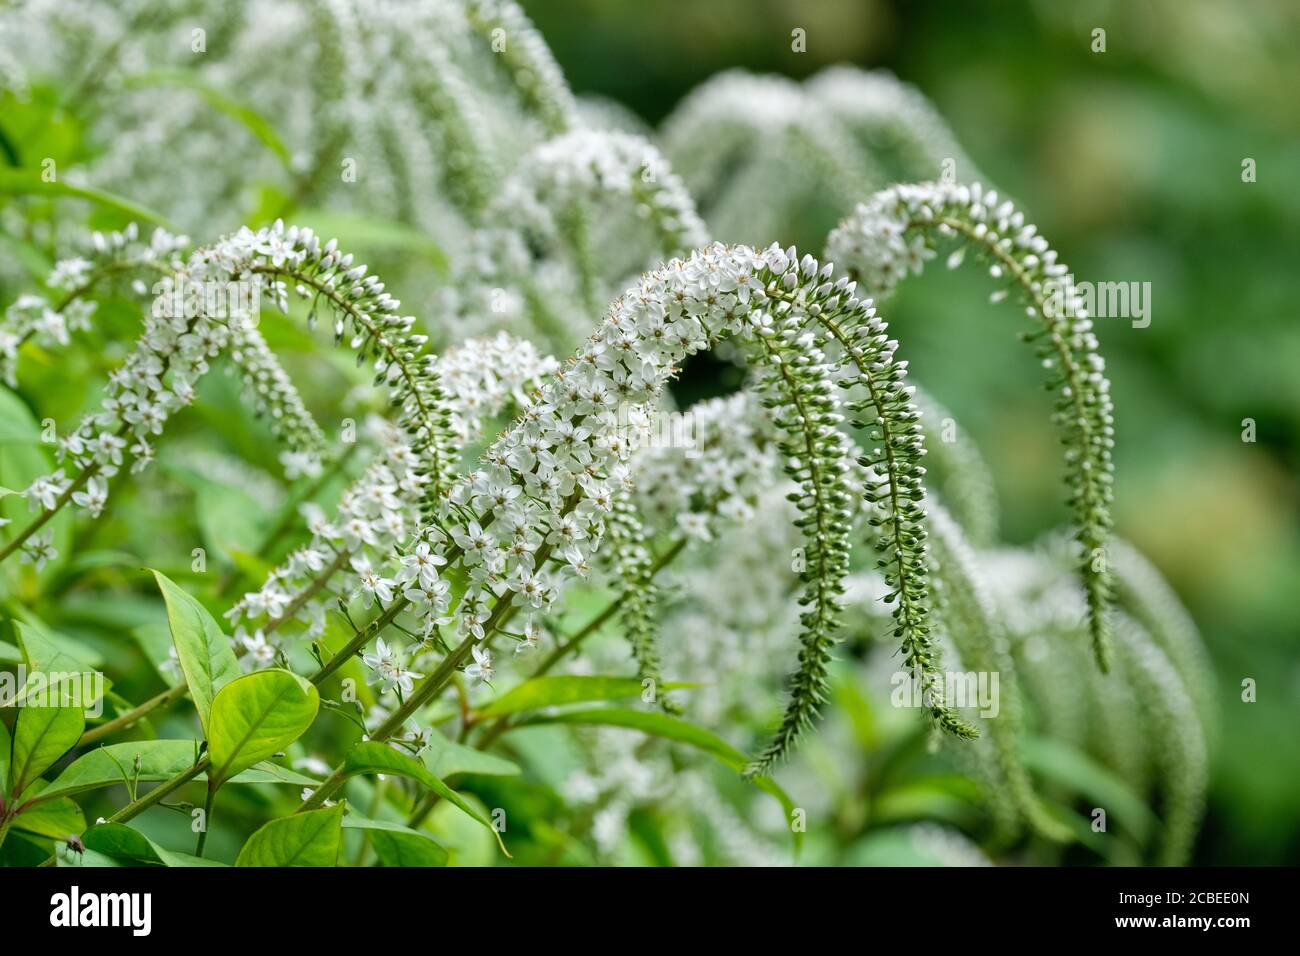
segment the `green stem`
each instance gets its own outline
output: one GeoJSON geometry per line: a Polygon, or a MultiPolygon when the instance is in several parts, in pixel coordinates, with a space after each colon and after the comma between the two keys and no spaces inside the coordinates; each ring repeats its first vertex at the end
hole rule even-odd
{"type": "Polygon", "coordinates": [[[203,825],[199,833],[195,853],[196,857],[203,857],[208,833],[211,826],[213,807],[217,788],[212,780],[209,780],[204,808],[203,825]]]}
{"type": "Polygon", "coordinates": [[[108,818],[109,823],[123,823],[132,819],[140,813],[159,803],[163,799],[208,769],[210,765],[210,759],[206,754],[192,766],[160,784],[143,797],[136,799],[108,818]]]}
{"type": "Polygon", "coordinates": [[[76,747],[83,747],[130,726],[156,709],[167,706],[185,696],[188,690],[187,684],[180,684],[170,688],[114,719],[85,731],[77,743],[76,747]]]}

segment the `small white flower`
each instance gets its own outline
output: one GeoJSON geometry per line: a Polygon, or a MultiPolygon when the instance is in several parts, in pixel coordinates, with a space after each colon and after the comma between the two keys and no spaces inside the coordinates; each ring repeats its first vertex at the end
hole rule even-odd
{"type": "Polygon", "coordinates": [[[277,655],[277,648],[267,640],[262,631],[258,630],[251,637],[247,636],[242,638],[242,643],[246,650],[249,657],[257,666],[267,666],[274,662],[277,655]]]}
{"type": "Polygon", "coordinates": [[[85,490],[73,493],[72,500],[75,504],[87,510],[92,517],[99,518],[107,499],[107,484],[101,479],[93,476],[88,482],[85,490]]]}
{"type": "Polygon", "coordinates": [[[493,672],[491,652],[477,644],[471,648],[474,660],[465,670],[466,676],[476,683],[485,683],[491,679],[493,672]]]}
{"type": "Polygon", "coordinates": [[[53,532],[50,528],[31,537],[21,548],[22,559],[33,564],[38,572],[43,569],[47,562],[57,557],[58,551],[52,546],[53,532]]]}

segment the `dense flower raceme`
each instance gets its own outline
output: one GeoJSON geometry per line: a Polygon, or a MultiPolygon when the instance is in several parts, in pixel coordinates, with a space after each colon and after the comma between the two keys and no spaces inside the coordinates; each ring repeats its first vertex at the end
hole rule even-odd
{"type": "MultiPolygon", "coordinates": [[[[159,302],[159,307],[188,314],[226,312],[232,296],[251,313],[257,307],[257,285],[216,287],[185,279],[180,252],[189,245],[188,239],[156,228],[147,243],[140,241],[138,226],[133,222],[119,232],[91,234],[91,259],[78,256],[59,261],[45,284],[61,294],[53,307],[42,295],[23,295],[7,311],[4,327],[0,329],[0,344],[10,385],[15,385],[17,350],[29,340],[47,349],[69,344],[68,331],[87,328],[97,306],[91,296],[109,282],[128,278],[135,297],[159,302]]],[[[287,444],[280,458],[289,478],[319,473],[325,444],[324,434],[305,406],[298,391],[254,324],[243,321],[230,322],[231,358],[243,378],[254,410],[267,418],[274,433],[287,444]]]]}
{"type": "Polygon", "coordinates": [[[87,254],[60,260],[45,281],[49,295],[25,294],[7,308],[0,324],[0,375],[11,388],[16,386],[18,351],[28,341],[44,348],[69,345],[71,332],[88,328],[96,310],[96,303],[88,296],[102,285],[115,279],[129,279],[136,293],[143,295],[156,280],[159,273],[167,273],[179,267],[178,252],[189,244],[187,237],[174,235],[161,228],[154,230],[147,241],[140,238],[138,227],[133,223],[118,232],[92,233],[87,254]]]}
{"type": "MultiPolygon", "coordinates": [[[[361,594],[367,606],[402,595],[429,610],[422,623],[422,638],[431,640],[450,604],[450,589],[435,577],[412,585],[399,574],[392,579],[383,577],[385,563],[418,527],[427,487],[417,468],[418,462],[403,434],[382,419],[372,418],[366,423],[380,453],[363,474],[345,489],[331,519],[316,505],[305,507],[311,541],[270,573],[260,589],[244,595],[227,614],[236,624],[235,640],[276,650],[280,638],[271,636],[292,619],[307,625],[302,635],[313,639],[323,634],[327,613],[339,598],[361,594]]],[[[491,338],[467,340],[437,358],[437,368],[445,395],[441,402],[456,453],[482,434],[484,422],[525,404],[527,398],[559,364],[552,357],[539,355],[530,344],[501,333],[491,338]]]]}
{"type": "MultiPolygon", "coordinates": [[[[934,245],[940,239],[953,239],[964,245],[948,259],[950,265],[960,264],[966,245],[987,261],[991,276],[1010,281],[1030,316],[1041,323],[1041,330],[1025,338],[1036,343],[1050,386],[1058,395],[1055,416],[1066,441],[1066,476],[1081,550],[1078,561],[1088,598],[1088,618],[1097,661],[1105,670],[1110,656],[1107,610],[1112,600],[1110,559],[1106,549],[1111,522],[1114,428],[1109,384],[1091,320],[1067,278],[1069,271],[1046,241],[1013,205],[979,186],[933,183],[891,187],[861,206],[830,235],[827,254],[849,267],[875,295],[888,296],[896,284],[936,255],[934,245]]],[[[994,299],[1006,298],[1007,289],[994,292],[994,299]]]]}
{"type": "MultiPolygon", "coordinates": [[[[170,289],[240,290],[223,295],[158,295],[144,323],[144,331],[126,362],[111,374],[100,411],[90,414],[60,441],[60,453],[78,472],[70,477],[64,468],[35,480],[26,492],[31,508],[49,514],[71,501],[97,516],[107,497],[107,481],[130,455],[134,472],[145,468],[153,458],[153,444],[170,415],[193,400],[195,382],[208,371],[210,361],[236,341],[257,380],[262,372],[258,398],[270,408],[280,410],[281,423],[302,433],[308,420],[289,382],[274,371],[273,357],[248,331],[257,318],[256,307],[264,300],[287,311],[290,282],[298,296],[312,299],[311,323],[321,307],[334,316],[335,336],[358,352],[358,361],[373,355],[377,384],[387,384],[412,465],[408,483],[422,488],[421,513],[431,514],[438,494],[445,489],[455,468],[449,418],[434,356],[422,352],[426,339],[410,331],[415,319],[397,313],[399,303],[386,293],[382,284],[331,242],[323,244],[311,231],[277,224],[256,232],[245,229],[193,254],[184,268],[167,280],[170,289]]],[[[304,433],[296,452],[318,440],[316,435],[304,433]]],[[[6,545],[4,557],[24,542],[23,534],[6,545]]]]}

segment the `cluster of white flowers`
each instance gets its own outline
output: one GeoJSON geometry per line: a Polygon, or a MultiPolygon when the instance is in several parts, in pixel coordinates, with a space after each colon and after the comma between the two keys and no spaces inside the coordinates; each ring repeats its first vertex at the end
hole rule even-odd
{"type": "MultiPolygon", "coordinates": [[[[300,297],[313,299],[312,318],[320,307],[333,314],[336,339],[348,338],[360,361],[373,355],[377,382],[388,385],[402,438],[397,471],[381,476],[367,492],[383,501],[394,541],[408,533],[408,524],[393,519],[399,509],[386,503],[400,482],[406,502],[415,502],[427,518],[455,470],[454,445],[435,359],[423,350],[426,338],[411,331],[414,319],[397,313],[398,303],[366,269],[338,250],[335,240],[323,244],[312,231],[278,223],[258,231],[243,229],[211,246],[196,251],[182,269],[161,281],[164,288],[145,318],[144,331],[125,363],[111,374],[100,411],[92,413],[60,441],[59,453],[80,471],[73,479],[62,469],[34,480],[25,493],[32,509],[55,510],[69,501],[98,516],[107,496],[107,479],[117,472],[127,453],[135,459],[131,470],[140,471],[154,458],[153,442],[173,412],[193,400],[195,383],[208,370],[209,362],[237,339],[245,363],[266,390],[260,397],[271,408],[279,408],[282,427],[295,431],[296,451],[310,451],[320,436],[292,386],[252,328],[254,305],[264,299],[287,311],[290,282],[300,297]],[[213,297],[172,294],[174,290],[228,289],[233,282],[254,292],[251,296],[221,296],[221,309],[213,313],[206,307],[213,297]]],[[[378,535],[367,513],[364,529],[351,537],[359,542],[378,535]]]]}
{"type": "Polygon", "coordinates": [[[97,305],[86,296],[98,285],[113,278],[131,278],[133,290],[142,297],[149,289],[140,274],[170,271],[180,266],[177,253],[189,243],[186,237],[173,235],[160,228],[155,229],[147,241],[141,240],[135,222],[120,231],[91,234],[88,254],[60,260],[46,280],[51,296],[24,294],[6,309],[0,328],[0,375],[10,387],[16,387],[18,350],[29,341],[44,348],[68,345],[70,333],[88,328],[97,305]]]}
{"type": "MultiPolygon", "coordinates": [[[[307,624],[302,636],[315,639],[324,632],[327,612],[339,596],[362,594],[368,605],[378,600],[386,604],[398,593],[410,592],[438,612],[434,618],[446,612],[450,600],[446,584],[433,575],[419,579],[401,573],[388,577],[381,573],[395,549],[406,541],[419,522],[421,501],[427,482],[404,435],[384,419],[372,418],[367,421],[368,438],[380,447],[376,460],[342,493],[332,521],[317,504],[304,505],[311,541],[290,553],[286,561],[272,571],[258,591],[246,593],[225,615],[235,624],[234,639],[264,642],[289,619],[307,624]]],[[[429,553],[426,545],[402,568],[424,569],[419,560],[429,553]]],[[[424,563],[434,566],[430,557],[424,563]]]]}
{"type": "MultiPolygon", "coordinates": [[[[1080,568],[1086,588],[1094,649],[1103,668],[1108,664],[1109,642],[1106,619],[1112,591],[1106,548],[1111,523],[1114,429],[1112,400],[1092,321],[1068,279],[1069,269],[1013,204],[976,184],[928,183],[890,187],[860,206],[828,238],[828,254],[855,272],[869,290],[884,297],[896,284],[936,255],[934,244],[939,237],[967,244],[987,260],[992,277],[1013,282],[1029,316],[1043,325],[1038,348],[1050,387],[1058,393],[1055,418],[1063,430],[1066,444],[1067,485],[1076,518],[1080,568]]],[[[948,259],[952,267],[960,263],[965,245],[948,259]]],[[[995,292],[995,298],[1005,298],[1006,289],[995,292]]]]}
{"type": "Polygon", "coordinates": [[[627,270],[640,270],[664,255],[679,255],[706,243],[709,235],[680,179],[649,141],[630,134],[579,130],[545,142],[524,156],[484,215],[491,226],[473,233],[455,285],[441,293],[438,307],[465,333],[481,333],[501,325],[544,336],[567,350],[587,332],[612,294],[612,282],[624,282],[627,270]],[[608,241],[594,249],[596,228],[616,234],[621,258],[611,254],[608,241]],[[649,226],[650,240],[635,230],[642,221],[649,226]]]}
{"type": "Polygon", "coordinates": [[[682,414],[689,416],[693,441],[689,449],[675,448],[666,443],[645,448],[637,455],[634,466],[638,507],[659,528],[675,525],[688,536],[706,541],[713,539],[718,521],[747,522],[753,518],[755,495],[771,483],[780,466],[776,440],[777,430],[771,411],[763,407],[754,394],[746,390],[726,397],[700,402],[682,414]]]}
{"type": "Polygon", "coordinates": [[[503,414],[509,409],[522,407],[530,394],[539,388],[544,377],[558,370],[560,364],[554,357],[541,354],[531,342],[500,332],[496,336],[468,339],[444,351],[438,358],[438,366],[451,411],[451,429],[462,447],[481,435],[484,420],[503,414]]]}

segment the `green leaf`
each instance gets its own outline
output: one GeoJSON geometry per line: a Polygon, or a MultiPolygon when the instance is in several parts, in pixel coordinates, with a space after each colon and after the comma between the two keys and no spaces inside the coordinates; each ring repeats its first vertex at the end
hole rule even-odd
{"type": "MultiPolygon", "coordinates": [[[[192,767],[199,753],[199,741],[178,739],[120,743],[102,747],[81,756],[71,764],[51,784],[30,799],[38,803],[52,799],[125,783],[130,779],[137,779],[141,782],[153,782],[166,780],[192,767]],[[141,762],[138,774],[133,770],[137,756],[141,762]]],[[[233,776],[228,782],[234,784],[281,784],[297,786],[318,786],[320,781],[268,761],[263,761],[233,776]]]]}
{"type": "MultiPolygon", "coordinates": [[[[540,715],[529,718],[526,725],[551,724],[593,725],[629,728],[691,746],[708,754],[729,768],[739,773],[748,765],[750,758],[713,733],[681,719],[656,711],[640,711],[622,708],[608,707],[569,711],[551,715],[540,715]]],[[[750,782],[779,801],[785,811],[788,821],[796,808],[793,801],[783,789],[768,777],[751,778],[750,782]]],[[[794,834],[797,847],[802,844],[802,834],[796,830],[794,834]]]]}
{"type": "Polygon", "coordinates": [[[29,807],[14,818],[13,825],[15,829],[58,840],[65,840],[68,836],[82,833],[85,829],[85,818],[80,808],[67,797],[29,807]]]}
{"type": "Polygon", "coordinates": [[[505,759],[452,741],[438,733],[431,733],[429,745],[421,757],[429,770],[440,778],[444,778],[463,773],[493,776],[515,776],[521,772],[517,764],[505,759]]]}
{"type": "Polygon", "coordinates": [[[155,740],[112,744],[87,753],[76,759],[51,783],[32,799],[42,801],[126,782],[127,777],[135,777],[145,782],[166,780],[192,767],[199,753],[199,743],[193,740],[155,740]],[[140,763],[138,776],[133,768],[138,756],[140,763]]]}
{"type": "Polygon", "coordinates": [[[362,829],[369,832],[370,842],[381,862],[388,867],[441,867],[446,865],[449,858],[449,852],[427,835],[400,824],[363,818],[349,815],[344,818],[343,825],[344,829],[362,829]]]}
{"type": "Polygon", "coordinates": [[[319,697],[315,686],[297,675],[283,669],[266,669],[237,678],[218,691],[212,703],[208,736],[208,745],[212,763],[209,778],[213,787],[218,787],[235,775],[284,750],[310,727],[318,711],[319,697]]]}
{"type": "MultiPolygon", "coordinates": [[[[526,681],[495,700],[479,712],[480,717],[490,718],[553,706],[593,701],[621,699],[640,696],[644,688],[640,678],[589,676],[543,676],[526,681]]],[[[687,683],[665,683],[658,688],[660,692],[699,686],[687,683]]]]}
{"type": "Polygon", "coordinates": [[[85,723],[82,709],[73,707],[21,707],[14,729],[9,793],[15,798],[21,798],[25,790],[65,753],[74,746],[84,730],[85,723]]]}
{"type": "Polygon", "coordinates": [[[502,852],[509,856],[499,834],[488,820],[417,759],[379,742],[363,741],[355,746],[345,759],[343,770],[345,776],[376,773],[391,774],[412,779],[433,791],[487,828],[495,835],[502,852]]]}
{"type": "Polygon", "coordinates": [[[159,571],[152,570],[166,603],[169,626],[181,668],[205,733],[210,734],[210,714],[214,696],[227,684],[240,676],[240,668],[227,637],[203,605],[159,571]]]}
{"type": "Polygon", "coordinates": [[[254,784],[263,783],[315,787],[320,785],[321,781],[269,761],[263,761],[238,774],[228,782],[235,784],[254,784]]]}
{"type": "Polygon", "coordinates": [[[341,827],[344,809],[341,804],[332,807],[295,814],[268,822],[251,836],[239,853],[236,862],[236,867],[269,867],[308,866],[327,867],[336,865],[342,841],[341,827]]]}
{"type": "Polygon", "coordinates": [[[35,170],[0,169],[0,194],[37,195],[49,198],[80,198],[120,211],[135,219],[140,219],[171,228],[165,219],[159,214],[126,198],[92,187],[80,187],[62,182],[45,182],[35,170]]]}
{"type": "MultiPolygon", "coordinates": [[[[40,672],[48,676],[62,674],[71,677],[96,672],[103,663],[103,656],[83,646],[35,621],[15,621],[14,625],[28,673],[40,672]]],[[[23,696],[20,692],[15,702],[22,700],[23,696]]],[[[94,701],[86,701],[86,707],[90,706],[94,701]]]]}
{"type": "Polygon", "coordinates": [[[156,70],[134,75],[127,80],[125,85],[129,87],[158,86],[182,86],[195,91],[213,108],[243,124],[253,135],[279,157],[287,169],[291,166],[292,158],[288,149],[276,133],[272,125],[264,116],[204,82],[198,75],[191,71],[169,70],[156,70]]]}
{"type": "Polygon", "coordinates": [[[167,850],[137,831],[123,824],[103,823],[94,826],[83,835],[83,843],[87,849],[121,861],[138,865],[160,865],[172,867],[213,866],[224,866],[225,864],[200,858],[189,854],[167,850]]]}

